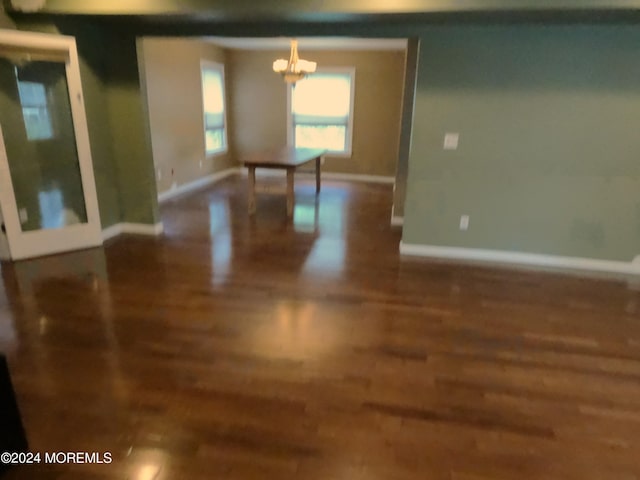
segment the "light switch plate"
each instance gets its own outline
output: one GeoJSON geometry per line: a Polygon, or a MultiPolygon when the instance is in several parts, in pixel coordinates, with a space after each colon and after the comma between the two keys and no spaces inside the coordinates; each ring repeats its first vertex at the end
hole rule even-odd
{"type": "Polygon", "coordinates": [[[464,231],[468,230],[469,226],[469,216],[467,215],[462,215],[460,218],[460,230],[464,231]]]}
{"type": "Polygon", "coordinates": [[[446,133],[444,139],[444,144],[443,146],[445,150],[457,150],[459,142],[459,133],[446,133]]]}

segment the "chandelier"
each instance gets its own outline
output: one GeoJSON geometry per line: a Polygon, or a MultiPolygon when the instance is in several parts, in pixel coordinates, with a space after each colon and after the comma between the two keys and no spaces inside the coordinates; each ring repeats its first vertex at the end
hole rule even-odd
{"type": "Polygon", "coordinates": [[[298,55],[298,41],[295,39],[291,39],[291,51],[289,60],[283,59],[276,60],[273,64],[273,71],[282,75],[286,83],[294,83],[304,78],[309,74],[315,72],[317,66],[316,62],[301,60],[298,55]]]}

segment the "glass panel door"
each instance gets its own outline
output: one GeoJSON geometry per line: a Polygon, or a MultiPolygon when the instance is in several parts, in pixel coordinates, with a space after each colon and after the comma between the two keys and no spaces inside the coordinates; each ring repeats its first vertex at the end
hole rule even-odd
{"type": "MultiPolygon", "coordinates": [[[[56,48],[49,50],[24,46],[3,44],[0,33],[0,125],[2,129],[0,168],[2,187],[0,194],[12,259],[35,256],[102,244],[96,197],[77,64],[73,64],[76,43],[66,37],[67,50],[56,48]]],[[[53,36],[15,32],[11,36],[33,35],[45,43],[46,37],[61,38],[53,36]]]]}

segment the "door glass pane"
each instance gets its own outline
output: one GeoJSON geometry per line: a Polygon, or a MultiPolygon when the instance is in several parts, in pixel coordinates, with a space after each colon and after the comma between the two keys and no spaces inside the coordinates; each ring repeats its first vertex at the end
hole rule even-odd
{"type": "Polygon", "coordinates": [[[67,82],[65,64],[58,61],[30,61],[28,55],[15,54],[7,58],[0,57],[0,122],[2,126],[6,150],[22,231],[60,228],[70,225],[87,222],[87,218],[67,82]]]}

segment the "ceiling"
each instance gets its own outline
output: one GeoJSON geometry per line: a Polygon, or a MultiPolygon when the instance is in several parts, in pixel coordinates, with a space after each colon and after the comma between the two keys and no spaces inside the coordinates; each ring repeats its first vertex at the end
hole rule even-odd
{"type": "MultiPolygon", "coordinates": [[[[407,45],[407,39],[375,39],[340,37],[311,37],[307,38],[298,38],[300,51],[321,50],[398,50],[402,51],[406,49],[407,45]]],[[[288,50],[290,47],[290,38],[284,37],[256,38],[214,37],[207,37],[207,41],[222,47],[231,49],[252,50],[288,50]]]]}

